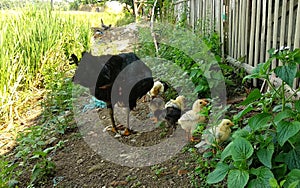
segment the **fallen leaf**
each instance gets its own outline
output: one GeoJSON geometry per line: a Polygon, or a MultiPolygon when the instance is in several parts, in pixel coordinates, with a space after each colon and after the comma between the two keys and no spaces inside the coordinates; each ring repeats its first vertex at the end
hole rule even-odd
{"type": "Polygon", "coordinates": [[[129,183],[126,181],[114,181],[109,184],[111,186],[119,186],[126,185],[129,183]]]}
{"type": "Polygon", "coordinates": [[[187,170],[179,169],[177,173],[177,175],[181,176],[187,174],[189,172],[187,170]]]}

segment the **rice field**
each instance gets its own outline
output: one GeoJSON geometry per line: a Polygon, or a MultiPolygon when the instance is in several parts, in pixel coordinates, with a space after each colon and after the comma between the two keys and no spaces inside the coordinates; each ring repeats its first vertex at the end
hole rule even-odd
{"type": "Polygon", "coordinates": [[[119,20],[126,16],[123,14],[116,14],[104,12],[100,13],[90,12],[68,11],[52,11],[46,8],[30,6],[25,8],[14,10],[1,10],[0,17],[0,70],[1,74],[0,79],[0,133],[14,132],[26,123],[26,121],[36,115],[33,108],[37,107],[42,99],[49,90],[49,85],[55,83],[57,76],[63,74],[67,77],[71,77],[72,68],[69,64],[69,58],[72,53],[79,55],[82,51],[90,49],[92,36],[91,27],[99,27],[101,18],[112,25],[117,25],[119,20]]]}

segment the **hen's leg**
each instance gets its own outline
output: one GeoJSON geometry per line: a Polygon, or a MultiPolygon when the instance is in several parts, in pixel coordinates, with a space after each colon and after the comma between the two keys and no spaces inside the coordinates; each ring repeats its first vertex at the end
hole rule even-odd
{"type": "Polygon", "coordinates": [[[114,118],[114,114],[113,109],[111,106],[109,109],[109,114],[111,119],[112,127],[111,131],[115,133],[117,132],[116,126],[114,118]]]}
{"type": "Polygon", "coordinates": [[[126,127],[124,132],[123,135],[127,136],[131,134],[129,123],[129,117],[130,109],[128,108],[126,108],[126,127]]]}

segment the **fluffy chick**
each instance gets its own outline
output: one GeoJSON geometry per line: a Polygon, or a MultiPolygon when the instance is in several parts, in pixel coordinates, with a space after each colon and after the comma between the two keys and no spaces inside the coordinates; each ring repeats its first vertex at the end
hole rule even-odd
{"type": "Polygon", "coordinates": [[[205,134],[204,137],[206,143],[211,145],[215,146],[214,142],[218,143],[218,144],[223,142],[227,140],[230,136],[231,132],[230,126],[231,128],[234,124],[228,119],[223,119],[219,125],[215,127],[213,127],[209,129],[208,130],[210,134],[205,134]]]}
{"type": "Polygon", "coordinates": [[[149,92],[150,97],[153,98],[158,96],[158,95],[163,93],[165,88],[164,89],[164,84],[162,82],[158,81],[156,81],[153,86],[149,92]]]}
{"type": "Polygon", "coordinates": [[[202,109],[203,107],[207,105],[208,102],[207,101],[202,99],[198,99],[193,103],[192,110],[187,111],[186,113],[182,115],[178,121],[178,122],[185,131],[186,132],[188,141],[194,141],[194,139],[192,135],[194,130],[196,129],[198,123],[205,122],[206,118],[199,113],[202,109]]]}
{"type": "Polygon", "coordinates": [[[164,114],[165,114],[164,111],[164,105],[165,107],[164,101],[160,98],[159,97],[152,99],[149,103],[149,108],[153,115],[153,118],[152,118],[154,121],[156,123],[163,118],[164,114]]]}
{"type": "Polygon", "coordinates": [[[176,96],[176,100],[172,99],[166,103],[165,107],[166,111],[166,115],[165,118],[169,124],[176,128],[176,123],[180,117],[182,112],[184,111],[185,103],[185,97],[181,95],[177,97],[176,96]]]}

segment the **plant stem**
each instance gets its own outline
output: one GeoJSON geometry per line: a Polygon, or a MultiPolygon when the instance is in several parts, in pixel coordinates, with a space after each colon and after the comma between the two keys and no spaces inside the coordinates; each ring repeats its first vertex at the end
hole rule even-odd
{"type": "Polygon", "coordinates": [[[277,90],[276,89],[276,87],[275,89],[269,79],[266,79],[266,80],[268,84],[270,88],[271,86],[271,89],[275,91],[276,94],[280,97],[281,97],[280,92],[279,94],[277,90]]]}
{"type": "Polygon", "coordinates": [[[296,94],[300,91],[300,88],[299,88],[295,90],[292,95],[289,96],[286,101],[288,101],[296,94]]]}
{"type": "Polygon", "coordinates": [[[282,111],[286,110],[285,109],[285,102],[286,104],[285,95],[285,91],[284,86],[285,84],[283,80],[282,83],[281,87],[282,91],[281,90],[282,94],[281,92],[282,102],[282,111]]]}

